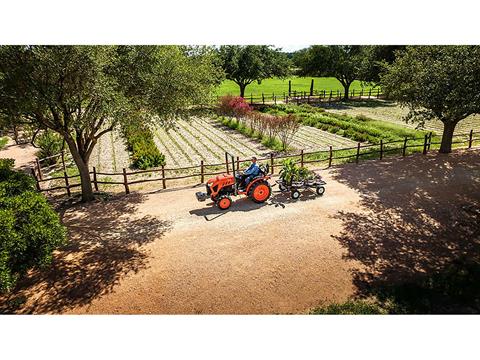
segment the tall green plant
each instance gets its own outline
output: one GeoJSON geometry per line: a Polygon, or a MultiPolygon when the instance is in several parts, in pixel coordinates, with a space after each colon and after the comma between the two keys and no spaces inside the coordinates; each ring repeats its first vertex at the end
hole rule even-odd
{"type": "MultiPolygon", "coordinates": [[[[51,130],[46,130],[40,135],[36,137],[35,145],[39,147],[39,149],[36,153],[38,158],[47,158],[57,154],[61,152],[63,143],[63,140],[61,136],[51,130]]],[[[45,163],[50,165],[55,163],[58,161],[58,157],[56,158],[50,158],[45,160],[45,163]]]]}
{"type": "Polygon", "coordinates": [[[291,184],[292,182],[305,180],[314,177],[314,173],[306,168],[301,166],[298,166],[293,158],[289,158],[282,161],[282,168],[279,175],[282,180],[288,184],[291,184]]]}

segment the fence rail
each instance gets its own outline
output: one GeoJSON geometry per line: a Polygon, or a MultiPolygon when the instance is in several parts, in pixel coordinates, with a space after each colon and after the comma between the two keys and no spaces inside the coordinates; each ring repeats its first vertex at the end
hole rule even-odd
{"type": "MultiPolygon", "coordinates": [[[[326,90],[320,91],[316,90],[312,92],[308,91],[295,91],[279,93],[272,93],[268,94],[266,93],[245,95],[244,99],[252,105],[277,104],[277,102],[292,103],[300,104],[301,103],[325,103],[340,101],[344,98],[345,92],[337,90],[326,90]]],[[[370,88],[371,89],[352,90],[348,92],[348,97],[350,100],[375,99],[384,98],[384,94],[381,88],[374,89],[370,88]]]]}
{"type": "MultiPolygon", "coordinates": [[[[357,164],[363,157],[383,159],[385,155],[397,152],[403,157],[407,155],[407,150],[411,148],[420,148],[423,154],[427,154],[432,145],[441,145],[441,136],[433,137],[431,133],[421,138],[410,138],[406,137],[402,140],[395,140],[386,142],[382,141],[378,144],[364,144],[358,143],[356,147],[340,148],[334,149],[331,145],[327,150],[311,151],[307,152],[301,149],[299,153],[276,155],[272,153],[268,157],[258,158],[258,161],[267,161],[270,166],[270,172],[274,174],[276,168],[281,166],[279,160],[290,158],[296,159],[296,163],[301,165],[325,162],[327,168],[331,167],[334,160],[353,159],[357,164]],[[369,151],[361,151],[365,149],[369,151]]],[[[167,181],[191,178],[199,178],[200,183],[205,183],[205,177],[230,172],[229,163],[206,164],[202,160],[199,165],[180,168],[168,168],[162,167],[148,170],[128,171],[124,168],[121,173],[115,173],[98,172],[94,166],[89,173],[91,182],[95,190],[99,190],[98,184],[115,185],[123,185],[126,194],[130,193],[130,185],[151,182],[161,182],[163,190],[167,188],[167,181]],[[197,170],[192,173],[166,176],[166,172],[172,171],[178,172],[184,170],[197,170]],[[161,173],[161,177],[134,179],[132,176],[161,173]],[[98,175],[116,176],[122,179],[118,181],[98,179],[98,175]],[[215,167],[214,171],[206,172],[207,167],[215,167]]],[[[41,192],[60,190],[66,190],[67,195],[71,197],[71,189],[82,185],[78,183],[73,184],[69,181],[81,176],[77,175],[67,175],[66,170],[63,171],[63,176],[51,177],[43,177],[41,167],[37,167],[42,159],[38,159],[36,167],[32,168],[32,174],[36,181],[37,190],[41,192]],[[43,183],[63,180],[64,185],[58,185],[42,187],[43,183]]],[[[474,142],[480,141],[480,133],[472,130],[468,133],[454,135],[453,144],[465,144],[465,148],[471,148],[474,142]]],[[[236,157],[237,169],[241,163],[250,161],[236,157]]]]}

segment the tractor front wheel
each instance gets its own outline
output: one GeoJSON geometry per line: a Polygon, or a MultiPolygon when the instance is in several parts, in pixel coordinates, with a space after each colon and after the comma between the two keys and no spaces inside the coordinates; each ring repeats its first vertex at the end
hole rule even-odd
{"type": "Polygon", "coordinates": [[[252,188],[250,189],[249,194],[248,194],[252,201],[256,203],[262,203],[266,201],[270,197],[271,193],[271,188],[267,181],[261,181],[252,185],[252,188]]]}
{"type": "Polygon", "coordinates": [[[224,196],[220,196],[216,202],[217,206],[222,210],[226,210],[227,209],[231,206],[232,202],[231,198],[229,196],[223,195],[224,196]]]}

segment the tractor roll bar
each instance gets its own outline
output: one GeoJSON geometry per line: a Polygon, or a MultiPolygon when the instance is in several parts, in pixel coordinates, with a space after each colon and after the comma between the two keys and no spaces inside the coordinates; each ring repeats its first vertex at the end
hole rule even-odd
{"type": "MultiPolygon", "coordinates": [[[[238,194],[237,186],[235,176],[236,176],[235,171],[235,159],[234,155],[228,152],[225,152],[226,165],[227,171],[228,173],[228,166],[229,162],[228,158],[230,157],[232,162],[232,173],[234,177],[235,181],[234,188],[234,195],[237,196],[238,194]]],[[[237,170],[238,172],[238,169],[237,170]]]]}

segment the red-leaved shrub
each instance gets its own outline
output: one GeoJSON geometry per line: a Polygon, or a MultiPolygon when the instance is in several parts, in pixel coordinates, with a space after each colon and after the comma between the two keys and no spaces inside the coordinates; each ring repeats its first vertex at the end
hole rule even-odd
{"type": "Polygon", "coordinates": [[[251,106],[245,101],[245,99],[239,96],[225,95],[219,99],[219,103],[218,108],[220,114],[227,116],[231,116],[239,118],[243,118],[247,116],[253,110],[251,106]]]}

